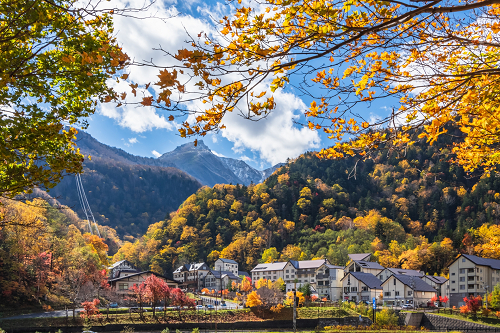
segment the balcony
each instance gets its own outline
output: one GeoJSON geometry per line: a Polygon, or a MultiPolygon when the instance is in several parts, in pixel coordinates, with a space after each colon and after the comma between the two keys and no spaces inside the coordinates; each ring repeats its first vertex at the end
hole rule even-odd
{"type": "Polygon", "coordinates": [[[316,280],[329,279],[329,276],[331,275],[327,274],[317,274],[316,276],[316,280]]]}

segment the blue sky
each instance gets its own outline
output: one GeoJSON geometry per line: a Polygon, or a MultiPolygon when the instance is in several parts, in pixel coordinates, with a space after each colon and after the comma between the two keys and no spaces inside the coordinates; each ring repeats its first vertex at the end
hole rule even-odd
{"type": "MultiPolygon", "coordinates": [[[[294,158],[307,150],[318,150],[331,144],[324,134],[298,126],[292,121],[303,120],[301,113],[312,101],[299,97],[291,87],[279,92],[274,95],[278,108],[271,116],[256,123],[245,120],[235,114],[231,114],[222,122],[228,127],[222,133],[208,135],[202,139],[211,150],[220,155],[244,160],[250,165],[258,169],[263,169],[280,162],[285,162],[286,158],[294,158]]],[[[211,18],[227,14],[230,7],[221,2],[204,2],[197,0],[179,1],[175,0],[163,1],[159,0],[146,12],[139,14],[145,17],[155,15],[156,19],[136,19],[120,17],[115,17],[115,29],[118,41],[130,57],[136,60],[153,59],[157,64],[168,65],[169,58],[154,50],[160,45],[172,53],[185,46],[186,30],[192,34],[197,34],[202,31],[210,33],[214,31],[211,18]]],[[[195,140],[180,138],[174,124],[165,120],[169,116],[154,108],[136,107],[116,108],[110,104],[100,105],[99,111],[90,118],[87,132],[103,143],[119,148],[136,155],[154,157],[172,150],[177,146],[195,140]]],[[[138,67],[132,67],[127,70],[130,74],[129,79],[143,85],[156,80],[157,69],[138,67]]],[[[387,114],[387,108],[383,101],[357,111],[369,119],[387,114]]],[[[114,0],[118,6],[127,5],[138,8],[144,3],[140,0],[114,0]]],[[[117,84],[118,90],[127,88],[126,84],[117,84]]]]}

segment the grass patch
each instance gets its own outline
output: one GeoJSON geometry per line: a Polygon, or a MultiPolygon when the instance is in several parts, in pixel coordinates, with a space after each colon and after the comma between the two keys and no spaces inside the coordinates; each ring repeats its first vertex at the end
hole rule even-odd
{"type": "Polygon", "coordinates": [[[328,318],[343,317],[354,315],[358,315],[353,312],[342,308],[334,307],[302,307],[297,309],[297,318],[302,319],[328,318]]]}

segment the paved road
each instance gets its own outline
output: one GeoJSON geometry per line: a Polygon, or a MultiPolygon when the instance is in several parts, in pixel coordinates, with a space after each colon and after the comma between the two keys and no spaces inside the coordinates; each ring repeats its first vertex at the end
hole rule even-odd
{"type": "Polygon", "coordinates": [[[204,306],[205,305],[210,304],[214,305],[216,308],[217,310],[224,309],[237,309],[242,307],[233,302],[226,301],[226,306],[221,306],[219,305],[215,306],[216,303],[216,301],[218,305],[220,303],[220,298],[215,298],[211,297],[201,296],[200,298],[202,301],[204,306]]]}
{"type": "MultiPolygon", "coordinates": [[[[26,314],[10,317],[5,318],[1,318],[1,320],[12,319],[17,319],[38,318],[46,318],[65,317],[66,315],[66,310],[58,310],[54,311],[37,313],[26,314]]],[[[83,308],[77,308],[75,312],[75,316],[78,316],[78,311],[83,311],[83,308]]],[[[68,310],[68,317],[72,317],[72,310],[68,310]]]]}

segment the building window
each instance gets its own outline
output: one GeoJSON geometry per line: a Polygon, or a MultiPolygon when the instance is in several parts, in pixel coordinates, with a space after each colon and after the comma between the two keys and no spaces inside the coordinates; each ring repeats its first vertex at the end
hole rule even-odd
{"type": "Polygon", "coordinates": [[[383,276],[379,276],[379,279],[382,280],[383,280],[383,276]]]}
{"type": "Polygon", "coordinates": [[[393,282],[394,280],[394,283],[392,284],[396,285],[396,279],[394,278],[393,282]]]}
{"type": "Polygon", "coordinates": [[[455,290],[455,288],[452,288],[451,291],[454,292],[455,290]]]}
{"type": "Polygon", "coordinates": [[[362,289],[362,291],[368,291],[368,287],[367,286],[363,286],[362,289]]]}
{"type": "Polygon", "coordinates": [[[460,285],[460,290],[464,290],[465,289],[465,285],[460,285]]]}
{"type": "Polygon", "coordinates": [[[468,273],[474,273],[474,268],[469,268],[468,271],[468,273]]]}
{"type": "Polygon", "coordinates": [[[454,276],[455,276],[455,272],[452,272],[451,275],[454,276]]]}
{"type": "Polygon", "coordinates": [[[323,281],[318,281],[318,285],[323,285],[323,281]]]}
{"type": "Polygon", "coordinates": [[[455,282],[455,280],[452,280],[451,283],[454,284],[455,282]]]}
{"type": "Polygon", "coordinates": [[[391,292],[384,292],[384,296],[391,296],[391,292]]]}
{"type": "Polygon", "coordinates": [[[119,283],[119,290],[128,290],[129,288],[128,289],[128,284],[126,283],[119,283]]]}
{"type": "Polygon", "coordinates": [[[468,289],[474,289],[474,284],[468,284],[468,289]]]}
{"type": "Polygon", "coordinates": [[[465,281],[465,277],[460,277],[459,280],[460,278],[460,282],[464,282],[465,281]]]}
{"type": "Polygon", "coordinates": [[[349,287],[344,287],[344,293],[349,293],[349,287]]]}
{"type": "Polygon", "coordinates": [[[460,274],[465,274],[465,269],[460,269],[460,274]]]}
{"type": "Polygon", "coordinates": [[[289,273],[289,270],[286,270],[286,273],[289,273]]]}
{"type": "Polygon", "coordinates": [[[289,277],[289,275],[286,275],[287,280],[289,277]]]}
{"type": "Polygon", "coordinates": [[[412,291],[408,291],[407,293],[409,297],[410,296],[412,295],[412,291]]]}
{"type": "Polygon", "coordinates": [[[400,295],[399,291],[395,291],[395,296],[399,296],[400,295]]]}
{"type": "Polygon", "coordinates": [[[357,292],[357,287],[351,287],[351,292],[357,292]]]}
{"type": "Polygon", "coordinates": [[[425,292],[422,292],[422,296],[425,296],[425,292]]]}
{"type": "Polygon", "coordinates": [[[464,258],[462,258],[462,262],[465,262],[467,260],[464,258]]]}

